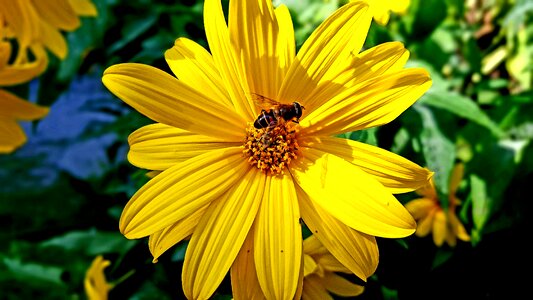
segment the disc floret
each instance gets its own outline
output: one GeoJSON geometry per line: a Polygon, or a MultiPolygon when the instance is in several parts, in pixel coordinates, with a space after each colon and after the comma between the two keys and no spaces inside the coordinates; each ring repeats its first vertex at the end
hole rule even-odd
{"type": "Polygon", "coordinates": [[[292,161],[298,157],[298,151],[297,132],[296,127],[291,124],[284,122],[271,127],[256,129],[251,122],[247,129],[247,134],[245,139],[243,152],[249,163],[267,174],[274,175],[282,174],[284,170],[292,161]]]}

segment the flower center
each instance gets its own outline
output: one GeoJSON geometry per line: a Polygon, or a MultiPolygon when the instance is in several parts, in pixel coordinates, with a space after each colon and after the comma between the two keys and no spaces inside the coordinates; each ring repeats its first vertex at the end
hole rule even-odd
{"type": "Polygon", "coordinates": [[[251,165],[255,166],[267,174],[275,175],[282,174],[285,168],[289,165],[292,160],[297,158],[298,146],[297,137],[297,128],[290,122],[281,122],[275,126],[258,129],[254,127],[252,123],[248,123],[247,134],[245,140],[243,153],[245,157],[248,157],[248,161],[251,165]]]}

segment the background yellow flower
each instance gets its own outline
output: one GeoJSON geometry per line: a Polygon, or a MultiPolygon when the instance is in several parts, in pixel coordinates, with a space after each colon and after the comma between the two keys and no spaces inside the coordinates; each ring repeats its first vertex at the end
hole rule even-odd
{"type": "Polygon", "coordinates": [[[406,207],[417,221],[418,226],[415,234],[420,237],[428,236],[429,232],[433,234],[433,240],[435,244],[440,247],[445,242],[453,248],[456,244],[458,239],[465,241],[470,241],[470,237],[464,226],[456,215],[456,209],[460,202],[455,194],[462,179],[464,171],[464,164],[457,164],[454,169],[450,180],[449,193],[447,208],[443,209],[440,201],[447,201],[444,199],[439,199],[434,183],[433,178],[429,185],[416,191],[422,198],[412,200],[406,204],[406,207]]]}

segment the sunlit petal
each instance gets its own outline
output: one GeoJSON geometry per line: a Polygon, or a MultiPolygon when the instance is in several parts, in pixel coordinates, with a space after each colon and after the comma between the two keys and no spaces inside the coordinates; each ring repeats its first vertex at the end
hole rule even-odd
{"type": "Polygon", "coordinates": [[[110,91],[137,110],[155,121],[177,127],[191,132],[225,139],[229,141],[242,141],[245,125],[245,121],[226,107],[208,98],[203,94],[189,87],[167,73],[156,68],[140,64],[129,63],[110,66],[105,72],[102,81],[110,91]]]}
{"type": "Polygon", "coordinates": [[[245,76],[249,86],[250,91],[270,98],[275,98],[283,80],[283,76],[280,59],[277,54],[280,31],[278,25],[271,1],[230,1],[229,8],[229,17],[228,22],[231,35],[231,39],[235,46],[237,53],[240,53],[245,71],[245,76]]]}
{"type": "Polygon", "coordinates": [[[336,155],[357,166],[376,179],[393,193],[403,193],[412,191],[421,187],[427,184],[433,173],[402,157],[398,155],[375,146],[370,145],[355,141],[346,139],[331,137],[311,137],[302,139],[300,146],[311,147],[329,153],[336,155]]]}
{"type": "Polygon", "coordinates": [[[240,56],[236,52],[236,50],[230,41],[230,34],[225,19],[220,0],[206,0],[204,3],[204,25],[209,47],[218,70],[224,82],[224,85],[229,95],[238,114],[248,120],[254,119],[255,115],[253,108],[254,104],[246,95],[245,91],[249,91],[248,85],[245,79],[244,70],[240,56]]]}
{"type": "Polygon", "coordinates": [[[303,135],[331,135],[374,127],[386,124],[393,120],[409,107],[423,94],[431,87],[431,81],[428,74],[424,69],[413,68],[399,71],[392,74],[387,73],[365,82],[351,87],[340,93],[335,97],[309,114],[301,123],[303,135]]]}
{"type": "Polygon", "coordinates": [[[165,170],[180,162],[212,150],[237,146],[242,142],[226,142],[215,138],[189,132],[185,130],[159,123],[144,126],[130,134],[128,141],[130,145],[130,150],[128,153],[128,158],[129,162],[138,167],[151,170],[165,170]]]}
{"type": "Polygon", "coordinates": [[[286,175],[267,178],[266,190],[256,222],[255,227],[254,256],[258,279],[262,289],[267,299],[288,299],[293,297],[297,289],[302,253],[302,240],[298,202],[294,184],[290,176],[286,175]]]}
{"type": "Polygon", "coordinates": [[[367,4],[363,2],[345,4],[324,21],[303,44],[289,70],[279,92],[278,99],[284,102],[301,101],[306,108],[310,112],[327,100],[322,98],[310,97],[322,83],[323,77],[329,79],[326,73],[331,72],[339,74],[339,70],[344,70],[351,61],[349,58],[352,53],[358,53],[364,42],[371,20],[371,16],[367,10],[367,4]]]}
{"type": "Polygon", "coordinates": [[[120,221],[120,230],[128,238],[138,238],[150,235],[180,220],[206,205],[223,194],[241,178],[249,168],[246,162],[242,160],[242,153],[240,147],[235,147],[211,151],[193,158],[164,171],[152,179],[135,193],[124,209],[120,221]]]}
{"type": "Polygon", "coordinates": [[[224,105],[229,109],[233,110],[233,105],[226,90],[223,87],[222,83],[223,81],[217,69],[210,53],[195,42],[185,38],[180,38],[175,41],[174,46],[165,52],[165,58],[169,66],[178,79],[191,87],[208,95],[211,99],[224,105]]]}
{"type": "Polygon", "coordinates": [[[300,202],[301,213],[305,223],[322,244],[347,268],[353,273],[364,281],[374,273],[378,264],[379,255],[376,241],[374,237],[359,232],[350,228],[333,217],[318,205],[314,205],[310,199],[300,190],[298,194],[300,202]]]}
{"type": "Polygon", "coordinates": [[[231,268],[231,282],[233,299],[238,300],[248,300],[265,299],[256,274],[256,269],[254,259],[254,252],[253,248],[254,240],[254,231],[253,227],[249,232],[247,237],[238,254],[231,268]]]}
{"type": "Polygon", "coordinates": [[[194,232],[187,249],[182,275],[184,291],[189,299],[207,299],[212,295],[232,265],[242,245],[255,218],[263,197],[264,186],[266,177],[257,169],[252,169],[239,181],[238,185],[226,195],[215,201],[210,205],[194,232]]]}
{"type": "Polygon", "coordinates": [[[153,257],[153,263],[157,262],[158,258],[166,251],[178,243],[187,238],[192,234],[200,220],[200,219],[204,214],[208,206],[206,205],[171,225],[162,230],[150,235],[148,243],[149,249],[153,257]]]}
{"type": "Polygon", "coordinates": [[[315,204],[317,204],[327,212],[348,226],[364,233],[375,236],[395,238],[405,237],[415,232],[416,224],[412,217],[397,199],[375,179],[354,165],[337,156],[309,148],[302,148],[305,156],[291,166],[290,170],[295,180],[315,204]]]}

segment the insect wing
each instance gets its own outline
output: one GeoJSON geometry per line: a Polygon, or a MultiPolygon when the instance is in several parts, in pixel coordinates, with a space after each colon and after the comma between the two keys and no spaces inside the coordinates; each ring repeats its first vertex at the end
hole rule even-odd
{"type": "Polygon", "coordinates": [[[273,99],[264,96],[256,93],[251,93],[251,97],[254,101],[256,105],[266,110],[267,110],[273,107],[279,106],[282,104],[277,101],[273,99]]]}

